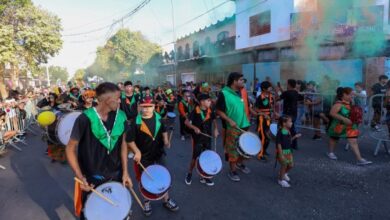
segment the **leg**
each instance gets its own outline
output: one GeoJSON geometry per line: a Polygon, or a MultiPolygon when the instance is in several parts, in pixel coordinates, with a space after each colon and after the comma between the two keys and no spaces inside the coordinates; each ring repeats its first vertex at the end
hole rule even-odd
{"type": "Polygon", "coordinates": [[[334,153],[336,147],[337,141],[337,140],[331,137],[329,139],[329,153],[334,153]]]}
{"type": "MultiPolygon", "coordinates": [[[[291,136],[293,137],[297,134],[296,131],[294,123],[295,125],[295,120],[293,117],[293,122],[291,130],[290,128],[291,136]]],[[[292,143],[291,147],[296,150],[298,149],[298,143],[297,139],[294,139],[292,142],[292,143]]]]}
{"type": "Polygon", "coordinates": [[[357,138],[349,138],[348,141],[350,146],[352,150],[355,155],[356,158],[359,162],[362,159],[358,145],[357,138]]]}

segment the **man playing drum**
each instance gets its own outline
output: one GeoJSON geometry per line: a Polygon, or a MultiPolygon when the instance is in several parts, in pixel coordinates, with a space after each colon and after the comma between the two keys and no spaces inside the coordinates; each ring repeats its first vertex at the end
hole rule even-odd
{"type": "Polygon", "coordinates": [[[75,121],[69,142],[66,148],[66,153],[69,163],[77,178],[85,183],[80,185],[76,183],[75,188],[75,201],[76,215],[80,216],[80,219],[85,219],[84,215],[81,211],[84,204],[91,189],[99,185],[109,181],[116,181],[123,182],[124,185],[132,186],[132,182],[126,170],[122,170],[123,157],[127,160],[127,154],[121,158],[121,144],[125,149],[127,146],[122,144],[123,133],[125,132],[127,122],[125,113],[119,109],[120,97],[120,89],[113,83],[106,82],[99,85],[96,89],[96,94],[99,104],[96,108],[92,107],[85,111],[75,121]]]}
{"type": "Polygon", "coordinates": [[[241,180],[236,171],[238,167],[243,173],[248,174],[250,173],[250,169],[243,164],[243,157],[238,153],[237,148],[237,141],[241,133],[240,129],[247,130],[250,125],[247,112],[249,112],[249,103],[247,94],[244,97],[241,91],[244,86],[244,82],[243,75],[237,72],[233,72],[228,76],[227,86],[223,88],[219,95],[218,100],[216,105],[217,113],[226,123],[225,140],[225,150],[227,154],[230,167],[230,171],[228,175],[231,180],[237,182],[241,180]]]}
{"type": "MultiPolygon", "coordinates": [[[[141,113],[136,118],[134,123],[132,123],[125,137],[127,145],[135,155],[134,160],[135,161],[134,168],[137,180],[141,181],[142,169],[141,164],[145,167],[155,164],[164,165],[166,163],[164,162],[166,153],[165,154],[164,146],[168,148],[170,147],[168,138],[168,134],[164,125],[161,121],[161,116],[157,113],[155,113],[155,105],[152,98],[146,98],[140,103],[141,113]]],[[[171,200],[167,192],[164,197],[164,207],[171,211],[177,211],[179,207],[172,198],[171,200]]],[[[149,217],[152,213],[151,201],[145,198],[144,207],[144,214],[149,217]]],[[[153,179],[153,181],[158,181],[158,179],[153,179]]]]}
{"type": "MultiPolygon", "coordinates": [[[[201,134],[202,133],[212,136],[212,126],[214,126],[214,131],[213,135],[215,138],[219,135],[217,126],[215,118],[215,113],[211,109],[211,100],[209,94],[200,94],[197,99],[201,105],[195,107],[195,108],[190,114],[188,118],[185,122],[186,126],[193,130],[192,137],[192,157],[189,170],[186,176],[185,181],[186,185],[190,185],[192,181],[192,172],[195,165],[196,160],[203,151],[211,149],[211,138],[201,134]]],[[[209,186],[213,186],[214,182],[210,179],[202,178],[201,177],[200,182],[205,184],[209,186]]]]}

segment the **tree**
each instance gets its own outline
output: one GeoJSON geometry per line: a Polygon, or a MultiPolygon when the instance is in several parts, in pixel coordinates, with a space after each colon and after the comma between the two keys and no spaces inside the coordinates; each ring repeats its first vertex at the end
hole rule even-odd
{"type": "Polygon", "coordinates": [[[51,84],[55,84],[59,81],[63,82],[61,83],[65,83],[68,81],[69,75],[69,74],[66,68],[58,66],[51,66],[48,68],[51,84]]]}
{"type": "Polygon", "coordinates": [[[120,29],[117,33],[108,40],[104,46],[97,49],[97,56],[93,64],[87,68],[86,73],[87,76],[91,77],[96,75],[102,77],[107,80],[114,81],[124,81],[129,75],[131,76],[138,69],[144,69],[144,67],[156,53],[162,54],[160,46],[149,41],[139,32],[133,32],[128,29],[120,29]]]}
{"type": "Polygon", "coordinates": [[[73,77],[73,80],[84,80],[86,76],[85,75],[86,71],[85,73],[85,69],[78,69],[75,73],[73,77]]]}
{"type": "MultiPolygon", "coordinates": [[[[20,72],[28,70],[32,71],[38,67],[41,63],[47,63],[49,57],[54,56],[62,47],[60,19],[56,16],[47,11],[33,5],[31,1],[25,0],[7,1],[5,0],[1,2],[0,13],[0,66],[10,66],[13,85],[18,86],[18,77],[20,72]]],[[[0,74],[1,76],[4,72],[3,70],[0,74]]]]}

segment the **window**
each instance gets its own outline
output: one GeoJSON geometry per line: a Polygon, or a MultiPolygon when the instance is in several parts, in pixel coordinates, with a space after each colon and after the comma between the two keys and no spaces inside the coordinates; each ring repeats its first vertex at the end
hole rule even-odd
{"type": "Polygon", "coordinates": [[[184,57],[184,59],[189,59],[190,57],[190,48],[188,42],[185,46],[184,57]]]}
{"type": "Polygon", "coordinates": [[[193,44],[193,57],[198,57],[200,54],[199,42],[198,41],[194,41],[193,44]]]}
{"type": "Polygon", "coordinates": [[[181,46],[179,46],[177,50],[177,58],[178,60],[182,60],[184,57],[183,51],[183,47],[181,46]]]}
{"type": "Polygon", "coordinates": [[[229,37],[229,32],[227,31],[222,31],[224,32],[220,32],[217,36],[217,41],[221,41],[229,37]]]}
{"type": "Polygon", "coordinates": [[[267,11],[250,17],[250,37],[258,36],[261,35],[266,34],[271,32],[271,11],[267,11]]]}

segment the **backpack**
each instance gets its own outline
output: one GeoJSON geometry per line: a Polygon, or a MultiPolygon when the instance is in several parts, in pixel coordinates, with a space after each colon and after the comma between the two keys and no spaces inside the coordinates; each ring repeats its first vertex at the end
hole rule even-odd
{"type": "Polygon", "coordinates": [[[363,109],[359,106],[354,105],[354,106],[351,107],[350,120],[353,122],[351,123],[357,124],[361,124],[363,121],[363,109]]]}

